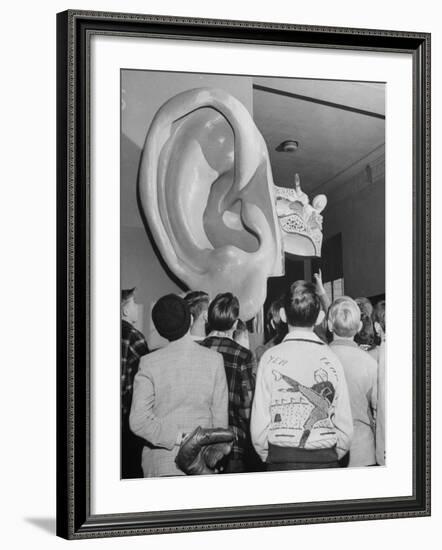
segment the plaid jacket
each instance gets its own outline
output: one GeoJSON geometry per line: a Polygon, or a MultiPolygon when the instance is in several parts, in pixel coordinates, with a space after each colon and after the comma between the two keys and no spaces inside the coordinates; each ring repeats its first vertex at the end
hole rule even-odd
{"type": "Polygon", "coordinates": [[[253,354],[247,349],[228,337],[213,336],[209,336],[200,344],[220,353],[223,356],[228,388],[229,408],[229,426],[233,431],[235,435],[235,440],[229,457],[234,460],[244,458],[244,454],[250,439],[249,425],[254,388],[255,383],[253,374],[255,367],[255,360],[253,354]]]}
{"type": "Polygon", "coordinates": [[[134,376],[138,370],[139,362],[140,358],[149,352],[148,346],[143,334],[127,321],[122,320],[121,333],[121,411],[123,415],[129,415],[131,406],[133,385],[134,376]]]}

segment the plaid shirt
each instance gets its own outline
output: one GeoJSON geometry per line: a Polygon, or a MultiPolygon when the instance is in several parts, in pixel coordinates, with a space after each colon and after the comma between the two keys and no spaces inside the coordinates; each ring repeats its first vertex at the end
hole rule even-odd
{"type": "Polygon", "coordinates": [[[143,334],[127,321],[122,320],[121,333],[121,407],[123,415],[129,415],[131,406],[133,385],[134,376],[138,370],[139,362],[140,358],[149,352],[148,346],[143,334]]]}
{"type": "Polygon", "coordinates": [[[255,382],[253,374],[255,367],[255,362],[253,354],[247,349],[228,337],[214,336],[209,336],[200,344],[222,354],[224,360],[229,396],[229,426],[233,431],[235,435],[232,451],[229,456],[232,460],[239,459],[243,459],[245,450],[250,439],[249,433],[249,427],[251,408],[255,382]]]}

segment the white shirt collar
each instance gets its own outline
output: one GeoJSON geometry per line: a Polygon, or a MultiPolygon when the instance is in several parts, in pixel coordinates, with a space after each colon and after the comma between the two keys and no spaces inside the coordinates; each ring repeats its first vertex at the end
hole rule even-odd
{"type": "Polygon", "coordinates": [[[307,328],[300,327],[296,327],[292,330],[284,337],[283,342],[292,340],[307,340],[324,344],[324,342],[311,330],[307,328]]]}

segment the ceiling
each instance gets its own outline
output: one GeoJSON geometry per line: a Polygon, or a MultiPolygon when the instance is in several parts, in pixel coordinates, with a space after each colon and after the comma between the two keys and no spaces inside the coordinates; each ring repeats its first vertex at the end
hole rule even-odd
{"type": "Polygon", "coordinates": [[[364,166],[364,159],[368,158],[385,143],[385,87],[384,83],[272,78],[253,78],[253,107],[254,119],[266,142],[269,151],[275,185],[292,187],[295,173],[299,173],[303,190],[310,194],[325,190],[329,194],[341,183],[348,180],[353,172],[364,166]],[[283,141],[292,138],[299,142],[299,149],[293,153],[278,152],[274,149],[283,141]]]}

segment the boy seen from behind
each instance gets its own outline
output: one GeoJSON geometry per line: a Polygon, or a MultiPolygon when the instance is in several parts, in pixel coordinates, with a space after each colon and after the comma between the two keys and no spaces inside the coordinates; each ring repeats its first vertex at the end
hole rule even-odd
{"type": "Polygon", "coordinates": [[[242,346],[234,340],[233,335],[237,327],[240,310],[239,302],[237,297],[228,292],[218,294],[210,304],[208,312],[208,320],[210,332],[208,337],[200,344],[219,353],[223,356],[229,396],[228,401],[229,426],[235,435],[232,451],[228,457],[224,469],[224,473],[237,473],[248,471],[253,458],[249,434],[249,428],[251,405],[253,397],[255,364],[253,355],[250,350],[242,346]]]}
{"type": "Polygon", "coordinates": [[[330,349],[313,331],[314,325],[322,320],[320,301],[316,293],[314,284],[301,280],[292,284],[284,300],[281,315],[282,320],[288,324],[288,333],[281,343],[265,352],[259,363],[251,421],[251,436],[254,447],[269,470],[288,470],[339,467],[338,460],[346,454],[349,448],[353,430],[353,425],[347,386],[342,365],[330,349]]]}
{"type": "Polygon", "coordinates": [[[353,419],[354,432],[349,455],[349,466],[367,466],[376,464],[375,449],[375,424],[377,401],[377,366],[375,361],[367,352],[362,350],[354,340],[355,335],[360,331],[362,326],[360,309],[355,301],[345,296],[335,300],[330,308],[328,321],[329,329],[333,334],[333,342],[329,345],[343,365],[349,393],[353,419]]]}

